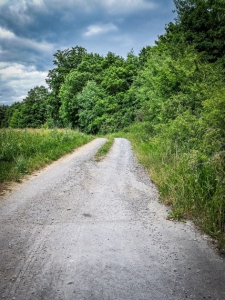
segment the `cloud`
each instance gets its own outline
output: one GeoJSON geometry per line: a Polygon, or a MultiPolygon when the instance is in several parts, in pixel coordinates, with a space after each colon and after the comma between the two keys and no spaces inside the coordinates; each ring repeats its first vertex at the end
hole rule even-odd
{"type": "Polygon", "coordinates": [[[28,67],[21,64],[16,63],[12,64],[4,63],[0,63],[0,78],[4,89],[1,89],[0,96],[0,104],[10,104],[14,102],[21,101],[27,96],[28,91],[36,86],[45,85],[46,87],[45,79],[47,76],[47,72],[42,72],[37,70],[35,66],[28,67]]]}
{"type": "Polygon", "coordinates": [[[0,5],[3,5],[7,3],[9,1],[7,0],[0,0],[0,5]]]}
{"type": "Polygon", "coordinates": [[[47,55],[52,55],[54,49],[54,45],[49,43],[45,41],[37,41],[30,39],[16,36],[12,31],[0,27],[0,61],[5,61],[12,62],[23,63],[27,62],[27,65],[37,63],[41,68],[41,64],[44,63],[43,58],[47,55]],[[39,55],[42,59],[38,58],[39,55]]]}
{"type": "Polygon", "coordinates": [[[31,39],[20,37],[16,36],[14,33],[9,30],[0,27],[0,41],[3,40],[11,40],[16,44],[20,44],[24,46],[22,47],[28,47],[35,50],[40,51],[52,51],[52,45],[44,41],[40,42],[37,42],[31,39]]]}
{"type": "Polygon", "coordinates": [[[107,23],[109,24],[93,25],[88,26],[87,31],[82,35],[85,37],[89,37],[98,35],[107,33],[109,32],[118,30],[117,26],[111,23],[107,23]]]}
{"type": "Polygon", "coordinates": [[[133,11],[135,12],[143,10],[152,10],[157,6],[153,0],[122,0],[124,1],[118,0],[69,0],[65,1],[59,0],[13,0],[9,1],[5,0],[0,0],[0,4],[8,4],[11,10],[16,11],[20,11],[20,12],[28,10],[32,7],[41,7],[46,9],[50,12],[53,10],[76,9],[82,9],[82,11],[88,13],[92,13],[96,10],[100,10],[104,9],[110,14],[127,14],[133,11]]]}
{"type": "Polygon", "coordinates": [[[0,39],[4,38],[5,39],[10,39],[15,37],[14,33],[10,31],[0,27],[0,39]]]}
{"type": "Polygon", "coordinates": [[[124,1],[116,0],[99,0],[99,1],[103,7],[105,7],[108,11],[109,13],[113,14],[117,13],[121,13],[126,14],[131,12],[134,11],[136,12],[142,10],[151,10],[155,8],[157,6],[152,1],[138,0],[122,0],[124,1]]]}

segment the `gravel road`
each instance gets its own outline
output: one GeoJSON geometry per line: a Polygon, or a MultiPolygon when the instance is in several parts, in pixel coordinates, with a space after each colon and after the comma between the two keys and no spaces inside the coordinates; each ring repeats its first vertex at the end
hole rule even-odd
{"type": "Polygon", "coordinates": [[[225,300],[225,261],[217,255],[207,243],[206,238],[198,233],[190,223],[180,223],[166,220],[168,209],[157,201],[158,197],[157,191],[142,168],[134,159],[129,141],[122,139],[115,139],[115,143],[107,157],[101,162],[94,161],[93,156],[106,139],[96,139],[49,166],[0,199],[0,299],[31,300],[76,300],[83,299],[108,300],[113,299],[132,300],[206,299],[225,300]]]}

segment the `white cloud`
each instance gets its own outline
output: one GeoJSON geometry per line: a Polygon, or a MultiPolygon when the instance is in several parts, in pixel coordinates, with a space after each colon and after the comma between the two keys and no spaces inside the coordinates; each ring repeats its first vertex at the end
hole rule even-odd
{"type": "Polygon", "coordinates": [[[8,2],[8,0],[0,0],[0,5],[2,5],[8,2]]]}
{"type": "MultiPolygon", "coordinates": [[[[151,9],[155,8],[155,4],[152,2],[145,0],[122,0],[124,1],[118,0],[91,0],[93,1],[87,0],[67,0],[67,4],[71,6],[81,6],[87,10],[91,10],[99,6],[99,5],[107,9],[109,13],[121,13],[119,12],[125,13],[127,12],[140,10],[147,9],[151,9]]],[[[59,2],[64,3],[59,0],[51,0],[55,2],[59,2]]],[[[44,1],[47,2],[47,0],[44,1]]]]}
{"type": "Polygon", "coordinates": [[[26,39],[20,38],[22,39],[18,39],[20,40],[22,40],[20,41],[24,43],[24,45],[32,49],[37,50],[41,52],[46,52],[46,51],[50,53],[52,53],[53,49],[54,49],[52,44],[50,44],[44,41],[40,43],[36,42],[32,40],[26,39]]]}
{"type": "MultiPolygon", "coordinates": [[[[30,66],[28,67],[21,64],[16,63],[12,64],[4,63],[0,63],[0,75],[2,79],[2,80],[7,81],[10,85],[13,81],[14,83],[16,82],[12,80],[21,81],[25,81],[29,84],[31,81],[34,82],[34,80],[38,82],[42,81],[46,78],[47,74],[47,72],[41,71],[37,71],[35,66],[30,66]]],[[[39,83],[35,84],[38,85],[38,84],[39,83]]]]}
{"type": "Polygon", "coordinates": [[[96,0],[101,3],[101,5],[107,9],[109,13],[129,13],[132,11],[147,10],[155,8],[155,4],[152,2],[147,2],[144,0],[122,0],[124,1],[118,0],[96,0]]]}
{"type": "Polygon", "coordinates": [[[107,33],[111,31],[115,31],[119,29],[113,24],[111,23],[107,23],[109,24],[90,25],[87,29],[87,30],[83,35],[83,36],[88,37],[94,36],[107,33]]]}
{"type": "Polygon", "coordinates": [[[154,3],[148,0],[122,0],[124,1],[118,0],[68,0],[66,1],[58,0],[10,0],[12,1],[6,0],[0,0],[0,5],[8,4],[8,8],[9,6],[12,11],[20,11],[20,14],[28,8],[28,5],[43,7],[51,11],[53,9],[61,10],[67,8],[73,9],[77,9],[81,8],[85,12],[90,13],[97,9],[97,11],[101,7],[107,10],[108,14],[126,14],[135,11],[146,10],[150,10],[155,8],[157,4],[154,3]]]}
{"type": "Polygon", "coordinates": [[[8,39],[13,38],[15,37],[14,33],[10,31],[0,27],[0,39],[4,38],[8,39]]]}
{"type": "Polygon", "coordinates": [[[126,14],[135,11],[146,10],[150,10],[155,8],[156,4],[150,1],[146,0],[89,0],[69,0],[65,1],[59,0],[20,0],[20,7],[26,7],[27,2],[34,4],[42,4],[49,9],[53,9],[56,8],[61,10],[67,8],[73,9],[77,9],[81,8],[85,12],[90,13],[95,10],[99,10],[100,7],[106,9],[109,14],[126,14]]]}
{"type": "Polygon", "coordinates": [[[33,4],[38,5],[42,5],[43,4],[43,0],[33,0],[33,4]]]}
{"type": "Polygon", "coordinates": [[[2,83],[6,85],[11,90],[11,94],[10,99],[4,97],[4,93],[0,98],[0,103],[4,103],[6,104],[10,102],[21,101],[27,96],[28,91],[36,86],[42,85],[46,86],[45,80],[47,76],[47,72],[39,71],[36,70],[35,66],[28,67],[21,64],[13,63],[15,64],[0,63],[0,76],[2,83]]]}
{"type": "Polygon", "coordinates": [[[52,52],[53,50],[53,45],[48,43],[44,41],[40,42],[36,42],[36,41],[30,39],[17,37],[14,33],[1,27],[0,28],[0,41],[3,40],[11,40],[14,44],[18,46],[19,45],[23,47],[24,48],[28,48],[42,52],[52,52]]]}
{"type": "Polygon", "coordinates": [[[7,3],[9,5],[10,9],[14,11],[21,10],[21,9],[24,10],[26,9],[28,4],[31,5],[37,5],[39,6],[43,4],[43,0],[13,0],[9,1],[11,0],[0,0],[0,6],[1,4],[5,4],[7,3]]]}

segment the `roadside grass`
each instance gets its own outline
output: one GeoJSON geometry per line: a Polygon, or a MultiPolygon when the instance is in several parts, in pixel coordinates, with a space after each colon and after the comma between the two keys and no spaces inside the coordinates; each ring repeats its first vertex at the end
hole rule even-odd
{"type": "Polygon", "coordinates": [[[106,135],[107,140],[105,144],[101,147],[95,155],[94,158],[97,161],[101,161],[106,155],[110,150],[113,145],[114,141],[114,137],[112,135],[108,135],[107,137],[106,135]]]}
{"type": "Polygon", "coordinates": [[[179,145],[174,144],[171,139],[161,135],[152,136],[148,133],[147,124],[138,123],[132,125],[116,135],[127,138],[131,143],[136,156],[138,160],[147,170],[151,179],[156,185],[159,191],[161,201],[172,208],[172,212],[168,215],[168,219],[175,220],[181,220],[190,219],[204,231],[219,241],[218,247],[221,253],[225,253],[225,196],[224,155],[216,154],[212,156],[208,156],[204,154],[204,149],[200,148],[186,150],[179,145]]]}
{"type": "Polygon", "coordinates": [[[22,129],[24,130],[16,129],[0,129],[0,184],[11,181],[19,181],[23,176],[48,164],[73,150],[78,147],[94,139],[94,136],[86,135],[78,131],[63,129],[22,129]]]}

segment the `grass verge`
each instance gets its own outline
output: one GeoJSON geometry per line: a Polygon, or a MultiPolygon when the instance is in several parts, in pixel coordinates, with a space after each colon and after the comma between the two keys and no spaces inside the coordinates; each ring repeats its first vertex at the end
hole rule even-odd
{"type": "Polygon", "coordinates": [[[181,220],[190,219],[205,232],[219,241],[218,248],[223,255],[225,252],[225,207],[224,162],[224,156],[218,154],[207,156],[200,147],[193,149],[183,148],[164,134],[159,134],[154,136],[149,134],[148,124],[137,123],[124,130],[124,132],[120,133],[120,137],[124,137],[130,140],[133,149],[139,162],[146,168],[152,180],[156,185],[159,191],[161,201],[172,208],[172,213],[167,217],[171,219],[181,220]]]}
{"type": "Polygon", "coordinates": [[[56,129],[52,130],[46,129],[27,129],[23,130],[13,129],[0,129],[0,184],[2,187],[5,182],[14,181],[18,181],[26,174],[28,174],[35,170],[39,169],[73,150],[78,147],[94,139],[94,137],[72,130],[66,130],[56,129]]]}
{"type": "Polygon", "coordinates": [[[109,151],[111,148],[114,142],[114,137],[110,136],[107,136],[107,140],[105,144],[101,147],[95,155],[94,157],[96,161],[99,161],[103,159],[109,151]]]}

